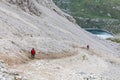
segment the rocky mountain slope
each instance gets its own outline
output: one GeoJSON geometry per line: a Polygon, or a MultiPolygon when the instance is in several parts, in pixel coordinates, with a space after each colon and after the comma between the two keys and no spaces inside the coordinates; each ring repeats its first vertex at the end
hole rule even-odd
{"type": "Polygon", "coordinates": [[[74,17],[79,25],[84,28],[97,28],[104,29],[116,34],[120,32],[120,16],[119,18],[120,14],[119,15],[120,11],[120,0],[93,0],[87,1],[89,0],[53,0],[61,9],[74,17]]]}
{"type": "MultiPolygon", "coordinates": [[[[117,66],[119,66],[120,62],[119,63],[120,58],[119,45],[105,40],[100,39],[85,31],[76,24],[74,19],[69,15],[61,11],[52,1],[53,0],[0,0],[0,55],[0,59],[5,61],[4,62],[9,65],[10,68],[17,69],[18,71],[25,80],[30,80],[28,76],[28,75],[31,76],[31,80],[50,80],[49,78],[52,74],[51,80],[66,80],[67,76],[69,76],[68,79],[70,79],[70,75],[72,75],[72,80],[80,79],[79,77],[83,78],[87,75],[90,76],[92,72],[92,74],[100,75],[100,73],[103,78],[107,76],[108,76],[108,78],[119,78],[119,71],[117,66]],[[30,55],[30,51],[33,47],[35,48],[37,52],[35,60],[31,60],[30,55]],[[114,72],[118,75],[111,77],[110,77],[113,73],[112,73],[111,73],[114,68],[114,72]],[[86,45],[90,45],[90,50],[86,50],[86,45]],[[47,75],[39,75],[43,73],[36,72],[38,71],[38,70],[43,72],[47,75]],[[56,74],[53,73],[55,66],[57,67],[56,74]],[[82,63],[82,60],[87,60],[85,63],[86,64],[82,63]],[[81,64],[84,67],[78,68],[81,64]],[[40,66],[39,68],[35,69],[35,67],[37,67],[40,66]],[[66,76],[60,75],[64,73],[64,74],[66,76]],[[106,68],[103,71],[102,68],[106,68]],[[66,74],[70,72],[72,74],[66,74]],[[86,73],[83,76],[82,73],[86,73]],[[97,72],[96,71],[98,70],[102,70],[97,72]],[[71,58],[66,58],[69,56],[71,58]],[[72,65],[77,65],[76,66],[72,66],[72,65]],[[51,67],[47,67],[47,65],[49,66],[51,67]],[[34,75],[31,73],[35,73],[34,75]],[[92,66],[88,66],[91,65],[92,63],[92,66]],[[71,65],[71,66],[70,68],[69,65],[71,65]],[[91,68],[94,67],[95,69],[91,68]],[[71,57],[74,56],[74,58],[71,57]],[[64,70],[64,72],[61,71],[64,70]],[[73,72],[70,71],[73,70],[73,72]],[[64,62],[65,59],[65,64],[64,62]],[[77,62],[78,66],[76,63],[77,62]],[[80,76],[79,74],[80,71],[80,76]]],[[[97,80],[99,80],[101,76],[98,76],[97,80]]],[[[105,78],[105,80],[109,80],[107,79],[105,78]]]]}

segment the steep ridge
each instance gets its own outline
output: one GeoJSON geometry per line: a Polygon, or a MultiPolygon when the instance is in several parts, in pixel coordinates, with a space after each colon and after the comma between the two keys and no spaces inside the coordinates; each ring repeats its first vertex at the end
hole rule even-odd
{"type": "MultiPolygon", "coordinates": [[[[16,64],[23,63],[30,60],[31,61],[29,57],[30,55],[29,51],[34,47],[36,49],[37,53],[37,59],[42,59],[41,54],[46,55],[51,57],[52,54],[52,58],[56,58],[56,56],[53,56],[54,54],[59,55],[57,58],[61,58],[61,56],[66,55],[64,56],[69,56],[77,54],[80,56],[80,49],[84,54],[84,49],[88,43],[90,45],[90,49],[92,53],[102,58],[102,60],[114,62],[118,64],[119,64],[119,58],[120,54],[119,53],[113,44],[105,40],[100,39],[85,31],[77,25],[72,17],[65,13],[55,6],[52,0],[1,0],[0,3],[0,52],[1,53],[0,58],[10,65],[16,64]]],[[[97,59],[93,59],[93,64],[94,62],[97,59]]],[[[47,58],[49,57],[45,57],[43,58],[47,58]]],[[[86,53],[89,54],[89,52],[86,53]]],[[[96,64],[97,66],[97,61],[96,64]]]]}

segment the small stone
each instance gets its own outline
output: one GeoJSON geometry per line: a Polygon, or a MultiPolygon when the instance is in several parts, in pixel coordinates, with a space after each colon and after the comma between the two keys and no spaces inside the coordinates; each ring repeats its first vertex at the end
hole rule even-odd
{"type": "Polygon", "coordinates": [[[0,75],[0,80],[6,80],[4,76],[2,75],[0,75]]]}
{"type": "Polygon", "coordinates": [[[14,80],[22,80],[22,77],[20,76],[16,76],[15,75],[14,80]]]}

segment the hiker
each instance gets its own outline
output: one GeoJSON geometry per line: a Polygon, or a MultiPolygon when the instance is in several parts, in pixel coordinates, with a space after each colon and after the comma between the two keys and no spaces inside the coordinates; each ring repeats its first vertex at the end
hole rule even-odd
{"type": "Polygon", "coordinates": [[[35,56],[36,52],[34,48],[32,48],[31,53],[31,58],[35,58],[35,56]]]}
{"type": "Polygon", "coordinates": [[[89,45],[87,45],[87,49],[89,49],[89,45]]]}

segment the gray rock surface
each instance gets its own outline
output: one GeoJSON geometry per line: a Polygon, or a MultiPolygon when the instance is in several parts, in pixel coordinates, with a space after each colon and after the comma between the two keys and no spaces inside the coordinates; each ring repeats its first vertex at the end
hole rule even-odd
{"type": "MultiPolygon", "coordinates": [[[[38,77],[33,77],[36,75],[38,76],[42,73],[38,74],[38,70],[44,70],[44,67],[40,67],[36,72],[36,68],[32,67],[36,66],[37,66],[41,63],[41,59],[37,64],[31,62],[30,64],[27,62],[31,61],[30,56],[30,49],[34,47],[38,53],[35,55],[39,56],[35,60],[36,63],[37,59],[45,58],[52,58],[57,59],[55,58],[59,56],[66,57],[66,55],[70,54],[69,56],[78,54],[80,54],[73,59],[70,59],[66,58],[65,62],[64,59],[60,59],[60,61],[55,60],[55,64],[60,63],[58,62],[63,62],[57,67],[61,66],[64,70],[65,74],[66,75],[61,78],[64,80],[68,77],[68,79],[72,78],[66,73],[72,73],[73,80],[75,80],[76,75],[79,79],[78,75],[79,74],[75,75],[78,69],[81,70],[83,69],[85,71],[80,71],[87,73],[89,71],[87,78],[88,77],[92,74],[89,73],[95,73],[95,75],[100,74],[107,70],[108,63],[113,62],[119,64],[120,64],[120,59],[118,54],[120,54],[117,48],[118,47],[112,46],[115,45],[113,42],[111,46],[111,44],[105,40],[100,39],[87,32],[81,28],[77,25],[72,17],[67,14],[63,13],[59,8],[55,6],[52,0],[0,0],[0,53],[0,59],[14,68],[14,65],[17,65],[18,69],[16,70],[22,70],[22,73],[20,77],[18,74],[18,76],[14,78],[21,78],[21,76],[25,77],[31,74],[31,77],[38,79],[40,78],[38,77]],[[84,54],[89,58],[84,64],[81,59],[84,54]],[[86,45],[88,44],[90,45],[90,49],[89,53],[86,49],[86,45]],[[63,67],[66,66],[70,65],[73,64],[69,69],[63,67]],[[75,68],[75,72],[73,74],[71,71],[73,68],[75,68]],[[32,75],[32,72],[35,73],[35,75],[32,75]],[[34,69],[30,72],[31,68],[32,68],[34,69]],[[73,60],[73,63],[71,63],[71,60],[73,60]],[[75,63],[78,66],[74,66],[75,63]],[[77,67],[81,65],[81,68],[77,67]],[[92,69],[93,66],[96,69],[92,69]],[[23,69],[26,68],[27,66],[27,70],[23,69]],[[106,69],[101,69],[104,67],[106,69]],[[91,65],[92,63],[92,66],[88,66],[91,65]],[[77,61],[78,58],[78,63],[77,61]],[[26,67],[24,66],[27,65],[26,67]]],[[[51,67],[51,68],[50,68],[46,66],[45,68],[46,70],[48,69],[45,74],[49,75],[47,76],[42,75],[41,79],[46,80],[52,72],[50,71],[52,67],[53,73],[54,71],[54,67],[55,65],[53,66],[52,61],[49,65],[49,59],[48,61],[44,60],[42,65],[44,66],[47,64],[51,67]]],[[[0,70],[1,74],[1,78],[9,80],[9,76],[11,80],[13,78],[12,77],[8,75],[10,74],[15,75],[14,72],[6,72],[4,77],[4,71],[6,71],[6,68],[1,68],[0,70]]],[[[61,68],[60,70],[61,74],[59,74],[59,70],[56,74],[58,76],[52,75],[53,77],[51,78],[58,78],[56,79],[51,79],[54,80],[60,80],[62,73],[63,73],[61,68]]],[[[120,68],[116,67],[116,74],[118,69],[120,68]]],[[[115,67],[113,66],[108,69],[114,68],[115,67]]],[[[107,75],[109,75],[109,78],[112,74],[113,73],[107,75]]]]}

